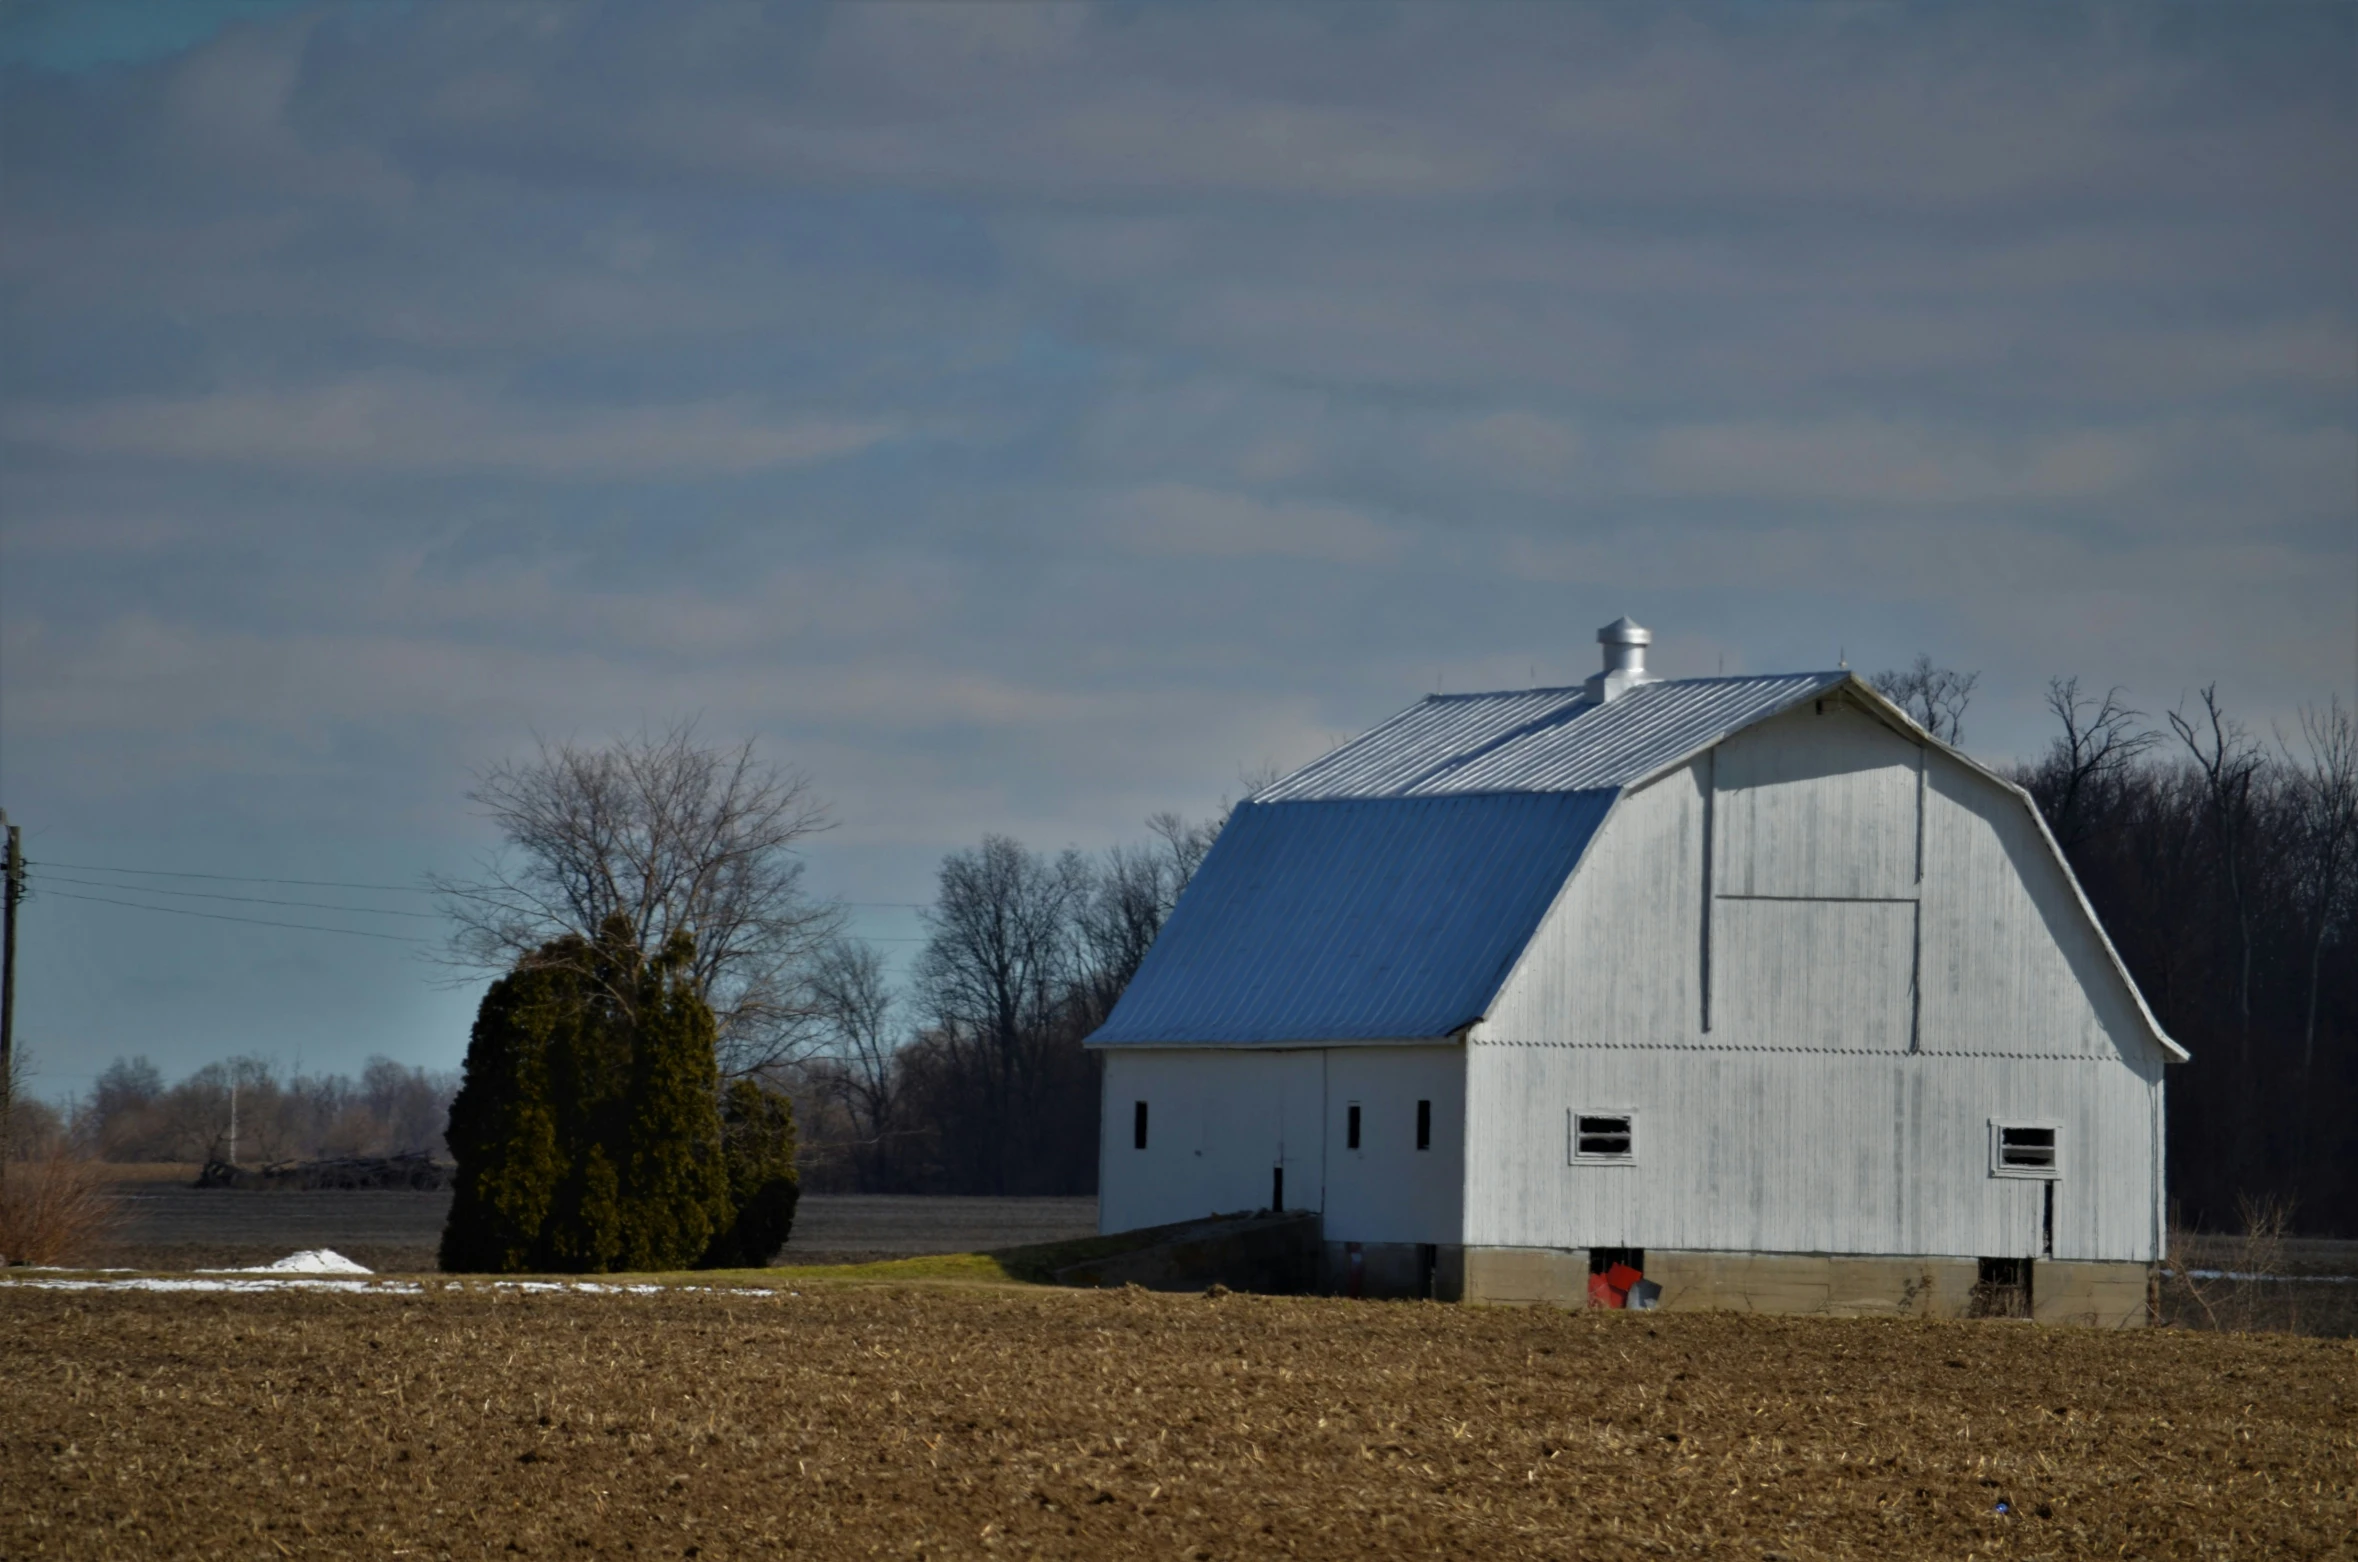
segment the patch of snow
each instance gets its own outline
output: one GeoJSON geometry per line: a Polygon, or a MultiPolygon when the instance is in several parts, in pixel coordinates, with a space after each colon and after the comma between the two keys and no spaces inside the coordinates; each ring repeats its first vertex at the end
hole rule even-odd
{"type": "MultiPolygon", "coordinates": [[[[353,1266],[363,1278],[332,1278],[347,1271],[292,1269],[292,1258],[275,1265],[245,1270],[209,1271],[190,1276],[143,1276],[117,1279],[0,1277],[0,1289],[10,1286],[71,1291],[116,1290],[162,1293],[235,1293],[252,1294],[291,1291],[408,1295],[420,1294],[428,1288],[420,1282],[382,1278],[353,1266]]],[[[660,1286],[646,1283],[488,1280],[489,1289],[570,1295],[647,1295],[669,1290],[747,1297],[799,1297],[799,1291],[746,1287],[702,1286],[660,1286]]],[[[444,1283],[443,1289],[472,1289],[453,1281],[444,1283]]],[[[314,1258],[315,1254],[297,1254],[294,1259],[314,1258]]],[[[327,1251],[325,1257],[342,1262],[337,1255],[327,1251]]]]}
{"type": "Polygon", "coordinates": [[[220,1274],[368,1275],[374,1272],[329,1249],[323,1248],[298,1252],[266,1265],[200,1272],[220,1274]]]}
{"type": "Polygon", "coordinates": [[[30,1288],[80,1291],[93,1290],[124,1290],[171,1293],[208,1292],[260,1293],[295,1290],[353,1293],[419,1293],[422,1289],[416,1282],[288,1277],[244,1279],[197,1277],[182,1278],[150,1277],[108,1280],[40,1279],[3,1282],[30,1288]]]}

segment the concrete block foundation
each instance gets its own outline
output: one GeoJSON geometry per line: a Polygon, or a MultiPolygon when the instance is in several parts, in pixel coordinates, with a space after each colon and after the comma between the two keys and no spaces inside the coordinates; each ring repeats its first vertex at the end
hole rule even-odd
{"type": "MultiPolygon", "coordinates": [[[[1961,1318],[1973,1315],[1979,1264],[1975,1258],[1739,1253],[1647,1250],[1643,1273],[1662,1288],[1658,1306],[1665,1311],[1728,1310],[1797,1315],[1961,1318]]],[[[2041,1322],[2115,1328],[2147,1323],[2151,1267],[2140,1263],[2037,1260],[2031,1263],[2032,1316],[2041,1322]]],[[[1475,1247],[1463,1249],[1461,1300],[1490,1304],[1588,1306],[1589,1256],[1587,1250],[1475,1247]]]]}
{"type": "Polygon", "coordinates": [[[2135,1264],[2042,1260],[2034,1263],[2032,1277],[2032,1315],[2038,1322],[2106,1328],[2138,1327],[2152,1321],[2154,1298],[2154,1273],[2148,1266],[2135,1264]]]}
{"type": "Polygon", "coordinates": [[[1323,1246],[1321,1287],[1327,1294],[1375,1299],[1428,1299],[1453,1302],[1462,1298],[1465,1287],[1465,1258],[1468,1250],[1456,1245],[1400,1243],[1351,1243],[1328,1240],[1323,1246]]]}

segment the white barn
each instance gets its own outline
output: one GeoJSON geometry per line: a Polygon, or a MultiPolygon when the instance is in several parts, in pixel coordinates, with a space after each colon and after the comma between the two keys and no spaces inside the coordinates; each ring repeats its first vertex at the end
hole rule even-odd
{"type": "Polygon", "coordinates": [[[2141,1323],[2164,1234],[2164,1066],[2185,1058],[2138,994],[2025,792],[1925,732],[1850,671],[1658,681],[1644,675],[1646,632],[1625,619],[1601,632],[1607,669],[1581,687],[1430,697],[1239,806],[1106,1025],[1089,1041],[1105,1060],[1100,1229],[1112,1232],[1249,1208],[1320,1211],[1331,1289],[1500,1301],[1619,1301],[1634,1269],[1639,1303],[1789,1311],[1958,1313],[2013,1298],[2044,1318],[2141,1323]]]}

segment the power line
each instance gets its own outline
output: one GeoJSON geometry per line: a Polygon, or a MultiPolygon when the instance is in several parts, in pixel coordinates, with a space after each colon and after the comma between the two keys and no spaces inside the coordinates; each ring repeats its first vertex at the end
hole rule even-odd
{"type": "Polygon", "coordinates": [[[198,892],[117,885],[59,875],[44,875],[40,882],[77,884],[83,886],[133,890],[138,893],[315,909],[375,915],[390,915],[437,921],[444,920],[439,914],[390,909],[319,903],[227,894],[218,892],[198,892]]]}
{"type": "Polygon", "coordinates": [[[173,907],[163,907],[78,894],[66,891],[51,891],[54,897],[114,905],[163,913],[297,930],[333,933],[415,944],[432,944],[435,940],[361,930],[333,928],[321,925],[283,922],[173,907]]]}
{"type": "Polygon", "coordinates": [[[154,876],[248,883],[367,889],[417,894],[434,894],[438,891],[414,885],[396,885],[347,881],[328,881],[134,869],[95,865],[28,860],[28,865],[141,876],[154,876]]]}
{"type": "MultiPolygon", "coordinates": [[[[28,866],[59,868],[77,871],[243,883],[365,889],[414,894],[440,894],[444,891],[412,885],[397,885],[352,881],[332,881],[138,869],[28,859],[28,866]]],[[[929,910],[927,903],[907,902],[880,902],[841,900],[837,904],[864,909],[929,910]]]]}
{"type": "MultiPolygon", "coordinates": [[[[175,907],[166,907],[85,895],[62,890],[51,890],[51,896],[180,915],[299,930],[335,933],[416,944],[432,944],[435,940],[366,931],[261,919],[175,907]]],[[[928,938],[866,938],[869,943],[928,943],[928,938]]],[[[308,907],[313,903],[262,900],[257,903],[308,907]]],[[[365,911],[369,909],[317,906],[316,909],[365,911]]],[[[431,916],[419,913],[379,912],[383,914],[431,916]]],[[[244,900],[249,897],[222,896],[213,898],[244,900]]],[[[77,880],[53,879],[49,882],[87,882],[77,880]]],[[[135,891],[146,893],[173,893],[169,891],[135,891]]]]}

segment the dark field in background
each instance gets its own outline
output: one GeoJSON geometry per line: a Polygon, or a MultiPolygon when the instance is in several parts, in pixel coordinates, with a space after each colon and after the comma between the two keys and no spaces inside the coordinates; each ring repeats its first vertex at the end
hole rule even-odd
{"type": "MultiPolygon", "coordinates": [[[[156,1167],[115,1184],[123,1203],[124,1220],[98,1262],[160,1271],[263,1264],[307,1248],[331,1248],[380,1273],[431,1272],[450,1197],[449,1193],[377,1192],[246,1192],[188,1187],[196,1168],[156,1167]]],[[[1095,1198],[1008,1198],[805,1195],[781,1263],[819,1264],[982,1250],[1066,1240],[1096,1233],[1095,1198]]]]}
{"type": "Polygon", "coordinates": [[[426,1295],[167,1295],[0,1289],[0,1556],[36,1557],[414,1555],[1297,1557],[2332,1557],[2358,1548],[2358,1345],[2301,1338],[1954,1323],[1594,1313],[1151,1293],[801,1284],[801,1294],[530,1295],[430,1282],[426,1295]]]}

